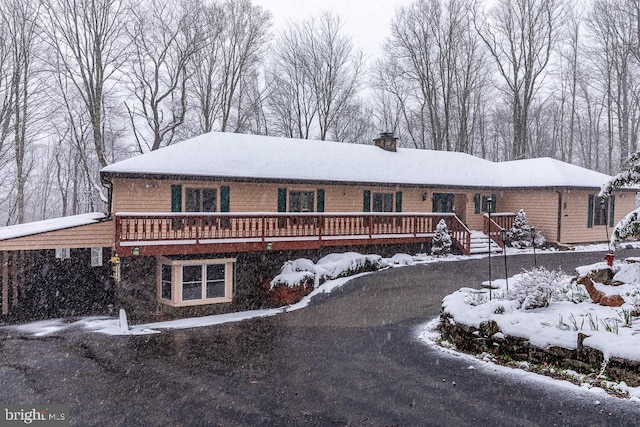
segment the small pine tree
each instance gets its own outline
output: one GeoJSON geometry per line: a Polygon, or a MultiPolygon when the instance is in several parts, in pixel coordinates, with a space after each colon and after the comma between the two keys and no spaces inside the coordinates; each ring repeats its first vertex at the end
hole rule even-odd
{"type": "Polygon", "coordinates": [[[514,223],[510,231],[510,235],[511,243],[513,247],[521,248],[531,246],[532,241],[533,239],[531,226],[528,223],[526,217],[526,213],[521,209],[516,216],[514,223]]]}
{"type": "Polygon", "coordinates": [[[452,244],[451,238],[445,221],[442,218],[437,225],[435,235],[432,242],[431,251],[432,256],[441,256],[450,253],[450,251],[452,244]]]}

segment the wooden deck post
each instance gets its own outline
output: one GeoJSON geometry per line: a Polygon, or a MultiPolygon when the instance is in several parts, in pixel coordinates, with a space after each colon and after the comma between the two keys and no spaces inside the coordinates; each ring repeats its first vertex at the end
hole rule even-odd
{"type": "Polygon", "coordinates": [[[2,314],[7,315],[9,311],[9,307],[8,306],[9,302],[8,293],[9,288],[8,285],[8,255],[7,251],[3,251],[2,254],[2,266],[1,264],[2,270],[2,314]]]}

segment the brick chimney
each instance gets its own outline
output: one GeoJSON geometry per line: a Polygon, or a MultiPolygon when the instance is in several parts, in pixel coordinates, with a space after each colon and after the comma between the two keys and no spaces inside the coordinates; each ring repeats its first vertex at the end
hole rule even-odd
{"type": "Polygon", "coordinates": [[[379,137],[373,140],[374,144],[379,147],[385,150],[395,152],[398,138],[394,137],[394,132],[382,132],[379,137]]]}

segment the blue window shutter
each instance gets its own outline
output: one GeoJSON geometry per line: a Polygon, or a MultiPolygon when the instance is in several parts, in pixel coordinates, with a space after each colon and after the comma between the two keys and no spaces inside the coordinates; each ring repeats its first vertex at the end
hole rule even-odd
{"type": "Polygon", "coordinates": [[[182,185],[171,185],[171,212],[182,212],[182,185]]]}
{"type": "Polygon", "coordinates": [[[324,212],[325,206],[324,208],[325,196],[325,190],[323,189],[317,189],[317,212],[324,212]]]}
{"type": "Polygon", "coordinates": [[[398,212],[402,212],[402,193],[401,191],[397,191],[395,195],[395,211],[398,212]]]}
{"type": "Polygon", "coordinates": [[[615,217],[615,197],[616,196],[612,195],[610,197],[609,224],[610,227],[614,227],[615,217]]]}
{"type": "Polygon", "coordinates": [[[476,214],[480,214],[481,212],[481,194],[477,193],[474,196],[474,213],[476,214]]]}
{"type": "Polygon", "coordinates": [[[493,201],[493,209],[491,213],[494,213],[498,211],[497,208],[497,198],[496,194],[492,194],[491,196],[493,201]]]}
{"type": "Polygon", "coordinates": [[[230,212],[230,187],[228,186],[221,186],[220,189],[220,211],[223,212],[230,212]]]}
{"type": "Polygon", "coordinates": [[[595,196],[591,194],[588,198],[588,220],[587,227],[589,228],[593,228],[594,214],[593,216],[594,210],[594,208],[595,196]]]}
{"type": "MultiPolygon", "coordinates": [[[[171,185],[171,212],[182,212],[182,185],[171,185]]],[[[182,228],[182,220],[176,219],[172,219],[172,227],[175,231],[182,228]]]]}
{"type": "Polygon", "coordinates": [[[287,189],[285,188],[278,188],[278,212],[285,212],[287,211],[286,207],[287,195],[287,189]]]}
{"type": "Polygon", "coordinates": [[[370,212],[371,210],[371,191],[369,190],[364,190],[363,195],[363,212],[370,212]]]}

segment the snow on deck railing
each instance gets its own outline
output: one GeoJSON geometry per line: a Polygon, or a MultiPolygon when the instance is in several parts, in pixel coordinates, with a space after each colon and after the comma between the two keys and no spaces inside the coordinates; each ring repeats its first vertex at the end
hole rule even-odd
{"type": "Polygon", "coordinates": [[[347,240],[352,239],[356,236],[374,241],[382,236],[404,238],[411,237],[418,241],[424,241],[425,237],[435,232],[437,223],[442,219],[446,221],[450,234],[463,252],[468,253],[470,246],[470,230],[452,213],[389,213],[367,212],[311,213],[284,213],[262,212],[238,213],[220,212],[212,213],[190,212],[160,213],[122,212],[116,214],[116,239],[119,245],[124,246],[128,242],[144,242],[148,245],[158,242],[193,240],[198,244],[205,240],[209,243],[231,239],[244,240],[251,239],[266,242],[274,238],[281,240],[298,240],[303,237],[318,241],[342,239],[347,240]]]}

